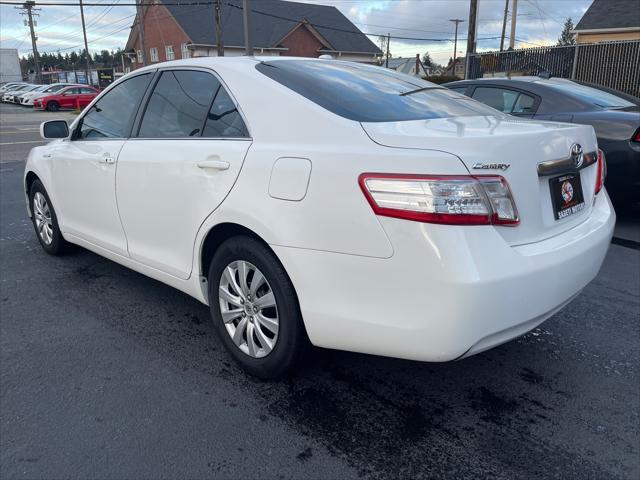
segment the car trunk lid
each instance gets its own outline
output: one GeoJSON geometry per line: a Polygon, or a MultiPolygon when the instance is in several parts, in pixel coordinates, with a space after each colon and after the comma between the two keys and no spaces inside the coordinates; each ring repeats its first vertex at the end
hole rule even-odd
{"type": "MultiPolygon", "coordinates": [[[[467,116],[396,122],[376,122],[362,123],[363,128],[373,141],[386,147],[446,151],[457,156],[472,175],[501,175],[508,181],[519,213],[520,224],[514,227],[495,227],[510,245],[518,245],[540,241],[568,230],[585,220],[591,211],[593,202],[597,165],[592,165],[577,171],[570,161],[572,147],[577,144],[582,146],[584,153],[597,151],[596,139],[591,126],[518,119],[514,117],[497,116],[467,116]],[[564,178],[556,181],[556,205],[552,200],[551,180],[563,176],[564,172],[579,173],[584,205],[573,214],[557,219],[555,212],[577,198],[580,186],[574,178],[564,178]],[[539,174],[538,164],[555,165],[557,160],[560,167],[539,174]],[[562,190],[566,197],[572,196],[568,203],[562,204],[562,190]],[[560,188],[567,179],[572,187],[560,188]]],[[[423,170],[419,172],[397,172],[430,174],[427,155],[423,170]]]]}

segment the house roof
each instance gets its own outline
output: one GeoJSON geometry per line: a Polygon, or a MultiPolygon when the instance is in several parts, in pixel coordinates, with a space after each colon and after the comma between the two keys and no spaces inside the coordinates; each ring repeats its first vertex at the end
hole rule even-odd
{"type": "Polygon", "coordinates": [[[596,30],[640,27],[640,10],[638,7],[638,0],[593,0],[593,2],[575,27],[575,31],[588,30],[596,30]]]}
{"type": "MultiPolygon", "coordinates": [[[[306,22],[312,26],[314,30],[320,34],[335,51],[380,54],[380,49],[336,8],[331,6],[275,0],[263,0],[252,3],[251,25],[254,48],[276,48],[284,37],[299,24],[306,22]]],[[[216,45],[214,8],[212,4],[198,6],[195,14],[193,6],[180,6],[168,1],[164,4],[194,44],[216,45]]],[[[244,34],[242,0],[227,0],[222,3],[221,12],[222,38],[224,46],[244,46],[244,34]]]]}
{"type": "MultiPolygon", "coordinates": [[[[388,68],[393,69],[397,71],[402,73],[411,74],[415,67],[416,61],[416,57],[410,58],[390,58],[388,64],[388,68]]],[[[420,68],[422,72],[425,68],[420,61],[420,68]]]]}

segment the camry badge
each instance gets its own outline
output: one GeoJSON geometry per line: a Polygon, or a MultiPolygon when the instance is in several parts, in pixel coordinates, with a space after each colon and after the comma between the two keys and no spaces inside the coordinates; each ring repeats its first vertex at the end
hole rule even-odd
{"type": "Polygon", "coordinates": [[[576,168],[580,168],[582,166],[583,162],[583,149],[581,145],[576,143],[571,146],[570,153],[571,160],[572,160],[576,168]]]}
{"type": "Polygon", "coordinates": [[[506,163],[474,163],[472,168],[475,169],[496,169],[500,170],[505,171],[510,167],[510,164],[506,163]]]}

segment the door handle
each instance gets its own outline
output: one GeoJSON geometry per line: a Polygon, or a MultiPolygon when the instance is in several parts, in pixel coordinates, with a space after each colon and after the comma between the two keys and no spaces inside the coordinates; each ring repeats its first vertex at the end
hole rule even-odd
{"type": "Polygon", "coordinates": [[[226,170],[230,167],[229,162],[218,160],[210,160],[208,161],[202,161],[197,163],[197,166],[202,169],[226,170]]]}
{"type": "Polygon", "coordinates": [[[101,158],[98,163],[113,164],[115,163],[115,160],[109,153],[105,153],[101,158]]]}

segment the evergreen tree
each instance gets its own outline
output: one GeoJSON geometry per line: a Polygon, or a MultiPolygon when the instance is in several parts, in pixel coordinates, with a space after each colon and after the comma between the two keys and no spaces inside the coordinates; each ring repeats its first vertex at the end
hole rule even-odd
{"type": "Polygon", "coordinates": [[[422,58],[422,63],[423,63],[425,67],[432,67],[435,65],[434,64],[430,56],[429,52],[425,52],[425,53],[422,58]]]}
{"type": "Polygon", "coordinates": [[[561,35],[558,39],[557,46],[575,45],[576,43],[575,38],[573,33],[570,32],[575,28],[573,22],[571,18],[567,18],[564,25],[561,35]]]}

